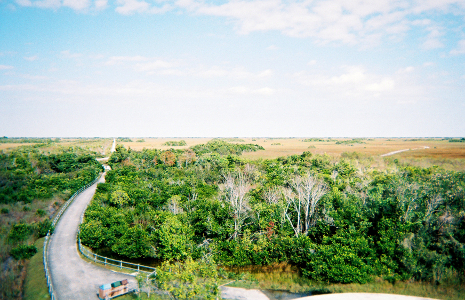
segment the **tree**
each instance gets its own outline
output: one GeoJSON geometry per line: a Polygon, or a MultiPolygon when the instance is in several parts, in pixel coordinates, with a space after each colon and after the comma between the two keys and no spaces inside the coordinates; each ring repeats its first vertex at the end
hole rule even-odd
{"type": "Polygon", "coordinates": [[[168,166],[172,166],[175,164],[176,160],[176,155],[172,152],[168,150],[167,150],[160,155],[160,159],[164,164],[168,166]]]}
{"type": "Polygon", "coordinates": [[[111,196],[109,200],[110,204],[114,205],[115,206],[122,207],[129,202],[130,199],[128,195],[125,191],[121,190],[115,190],[111,195],[111,196]]]}
{"type": "Polygon", "coordinates": [[[287,204],[285,214],[286,217],[293,229],[297,238],[301,234],[307,235],[308,231],[316,222],[316,211],[320,198],[326,193],[328,189],[325,183],[309,173],[307,173],[303,176],[297,176],[292,179],[290,183],[290,188],[284,189],[284,197],[287,204]],[[292,212],[289,210],[292,206],[292,212]]]}
{"type": "Polygon", "coordinates": [[[205,259],[198,261],[193,261],[190,257],[184,262],[178,262],[174,263],[166,262],[161,265],[157,270],[157,274],[156,279],[158,288],[168,292],[170,296],[177,300],[186,299],[198,299],[215,300],[220,297],[219,282],[219,278],[216,264],[212,260],[205,259]]]}
{"type": "Polygon", "coordinates": [[[241,173],[233,174],[235,173],[230,173],[224,176],[225,179],[223,187],[224,195],[224,200],[229,203],[233,211],[234,227],[234,232],[232,237],[235,239],[238,235],[240,231],[247,214],[250,209],[248,205],[249,200],[249,196],[247,194],[251,187],[250,183],[246,180],[245,176],[241,173]]]}
{"type": "Polygon", "coordinates": [[[125,256],[129,258],[154,257],[155,255],[154,249],[150,242],[147,232],[140,226],[135,226],[128,229],[124,235],[120,238],[112,248],[112,251],[116,252],[117,254],[125,256]]]}

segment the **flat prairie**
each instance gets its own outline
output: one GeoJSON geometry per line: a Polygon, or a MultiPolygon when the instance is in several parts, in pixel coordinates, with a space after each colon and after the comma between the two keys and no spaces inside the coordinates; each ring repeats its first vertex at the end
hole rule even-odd
{"type": "MultiPolygon", "coordinates": [[[[388,161],[396,159],[401,162],[423,167],[436,165],[449,169],[465,171],[465,143],[451,142],[442,138],[324,138],[318,139],[296,138],[225,138],[224,140],[235,143],[248,143],[257,144],[264,147],[264,151],[249,152],[243,153],[242,157],[253,160],[260,159],[271,159],[289,155],[299,155],[306,151],[316,154],[325,154],[337,158],[344,153],[351,153],[355,152],[360,156],[371,159],[371,167],[382,167],[388,161]],[[395,151],[401,151],[389,156],[380,156],[395,151]]],[[[133,137],[131,142],[116,142],[132,149],[137,150],[157,148],[163,150],[172,149],[185,149],[195,145],[207,143],[213,138],[139,138],[133,137]],[[162,145],[168,141],[182,141],[186,141],[187,146],[168,146],[162,145]]],[[[80,146],[100,153],[104,155],[109,155],[112,139],[84,139],[62,138],[60,142],[49,147],[65,147],[80,146]]],[[[0,143],[0,151],[8,151],[20,146],[33,145],[29,143],[0,143]]],[[[41,150],[52,150],[46,147],[41,150]]]]}

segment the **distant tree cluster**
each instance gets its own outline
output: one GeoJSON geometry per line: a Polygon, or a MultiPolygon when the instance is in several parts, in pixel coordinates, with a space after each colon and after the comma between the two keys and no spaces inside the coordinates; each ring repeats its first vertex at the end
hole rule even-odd
{"type": "Polygon", "coordinates": [[[244,152],[251,152],[259,150],[265,150],[262,146],[255,144],[241,144],[229,143],[219,139],[214,139],[205,144],[201,144],[191,147],[191,148],[196,154],[200,156],[207,153],[216,153],[222,155],[240,155],[244,152]]]}
{"type": "Polygon", "coordinates": [[[181,140],[179,141],[168,141],[164,143],[163,142],[163,146],[185,146],[188,144],[184,141],[186,140],[181,140]]]}
{"type": "Polygon", "coordinates": [[[330,140],[319,139],[321,138],[308,138],[301,141],[306,142],[325,142],[330,140]]]}
{"type": "Polygon", "coordinates": [[[116,142],[132,142],[132,139],[125,137],[120,137],[116,139],[116,142]]]}
{"type": "Polygon", "coordinates": [[[449,142],[465,142],[465,138],[459,138],[461,139],[456,138],[458,139],[448,139],[449,142]]]}
{"type": "Polygon", "coordinates": [[[356,139],[344,140],[340,140],[335,143],[336,144],[344,144],[348,145],[357,144],[366,144],[365,139],[355,138],[356,139]]]}
{"type": "Polygon", "coordinates": [[[0,137],[0,143],[33,143],[46,144],[50,144],[54,142],[58,142],[61,140],[58,138],[54,139],[48,138],[9,138],[5,136],[4,137],[0,137]]]}

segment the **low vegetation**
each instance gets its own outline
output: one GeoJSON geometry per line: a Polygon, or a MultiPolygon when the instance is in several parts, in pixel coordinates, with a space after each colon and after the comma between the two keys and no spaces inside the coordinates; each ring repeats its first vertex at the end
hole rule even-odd
{"type": "Polygon", "coordinates": [[[93,158],[99,154],[80,147],[63,147],[58,144],[43,143],[32,146],[19,147],[7,152],[0,152],[0,261],[2,268],[0,275],[0,299],[21,299],[23,294],[23,285],[29,260],[36,257],[39,249],[34,243],[37,239],[46,235],[49,230],[53,232],[50,217],[59,209],[60,205],[82,186],[92,181],[102,169],[101,165],[93,158]]]}
{"type": "Polygon", "coordinates": [[[184,141],[186,140],[181,140],[179,141],[168,141],[164,143],[163,142],[163,146],[185,146],[188,144],[184,141]]]}

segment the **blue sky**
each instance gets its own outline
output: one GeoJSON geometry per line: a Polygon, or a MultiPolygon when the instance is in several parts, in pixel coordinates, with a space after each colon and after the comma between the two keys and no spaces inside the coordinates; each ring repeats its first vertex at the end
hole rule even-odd
{"type": "Polygon", "coordinates": [[[147,0],[0,0],[0,136],[17,136],[72,137],[76,136],[207,137],[223,136],[316,137],[420,137],[465,136],[465,0],[321,0],[299,1],[261,0],[257,1],[147,0]]]}

